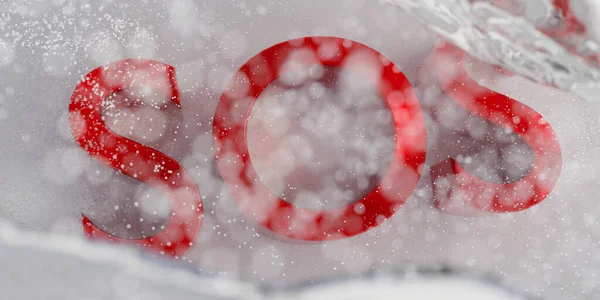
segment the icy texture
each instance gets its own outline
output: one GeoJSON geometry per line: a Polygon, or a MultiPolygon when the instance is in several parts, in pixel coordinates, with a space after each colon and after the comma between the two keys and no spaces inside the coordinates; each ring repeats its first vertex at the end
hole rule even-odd
{"type": "Polygon", "coordinates": [[[162,299],[245,300],[269,299],[273,300],[340,299],[375,299],[380,300],[401,298],[406,300],[429,299],[458,299],[517,300],[522,298],[484,279],[476,279],[446,272],[434,272],[419,274],[413,271],[387,273],[375,276],[371,275],[326,281],[316,285],[303,285],[281,288],[267,287],[260,289],[246,283],[193,273],[170,262],[143,256],[132,249],[110,245],[95,244],[79,239],[60,236],[44,236],[18,230],[3,222],[0,231],[0,264],[6,266],[0,276],[0,289],[5,299],[46,299],[50,300],[101,299],[145,299],[158,300],[162,299]]]}
{"type": "MultiPolygon", "coordinates": [[[[498,144],[488,142],[479,156],[470,156],[458,133],[481,139],[501,131],[465,111],[439,89],[435,72],[423,60],[439,39],[405,11],[369,0],[237,1],[210,0],[142,1],[90,0],[0,1],[0,217],[16,225],[47,234],[58,233],[82,236],[81,213],[123,238],[141,237],[140,229],[163,226],[168,204],[157,190],[102,165],[77,146],[68,121],[68,103],[74,88],[81,77],[100,65],[123,58],[150,58],[175,66],[182,107],[156,108],[167,102],[144,94],[117,95],[105,105],[105,122],[115,132],[174,157],[192,174],[204,200],[205,216],[194,246],[181,261],[193,269],[261,284],[312,281],[413,264],[426,265],[438,262],[491,275],[517,290],[548,300],[599,299],[600,205],[597,200],[600,178],[599,101],[576,101],[575,96],[519,77],[482,76],[485,64],[473,64],[472,77],[489,88],[508,95],[540,112],[555,130],[563,152],[563,172],[554,192],[541,204],[525,212],[468,219],[443,213],[431,206],[432,188],[427,168],[451,156],[493,176],[497,163],[504,167],[498,144]],[[426,117],[442,116],[427,122],[427,163],[417,189],[393,218],[357,237],[326,243],[304,243],[282,239],[241,214],[214,166],[211,120],[225,83],[247,59],[274,44],[299,36],[330,35],[352,39],[378,50],[400,68],[414,86],[426,117]],[[117,99],[126,95],[132,103],[120,107],[117,99]]],[[[316,84],[275,93],[259,98],[250,123],[262,127],[248,130],[249,142],[261,173],[269,187],[291,198],[295,192],[298,206],[336,207],[370,189],[364,175],[377,175],[385,165],[391,139],[388,113],[375,105],[353,111],[340,110],[339,100],[347,100],[349,106],[372,103],[364,98],[345,97],[316,84]],[[357,156],[341,155],[343,149],[357,150],[357,156]],[[348,189],[346,181],[359,183],[348,189]],[[329,163],[344,162],[341,167],[329,163]]],[[[431,16],[446,15],[459,25],[455,42],[503,64],[506,54],[495,48],[503,43],[513,47],[504,34],[475,30],[472,25],[483,12],[503,13],[485,3],[408,1],[397,2],[409,8],[415,3],[434,11],[446,8],[451,10],[431,16]]],[[[31,285],[53,288],[72,279],[82,280],[85,276],[48,272],[37,277],[30,261],[47,254],[36,246],[38,237],[52,249],[65,246],[62,239],[25,235],[21,247],[7,246],[3,259],[7,277],[27,276],[28,283],[7,281],[2,287],[32,293],[31,285]]],[[[531,69],[507,60],[534,79],[549,74],[566,82],[574,76],[584,84],[593,75],[593,52],[580,61],[551,39],[553,54],[545,58],[568,61],[569,72],[558,73],[534,55],[531,69]]],[[[523,10],[510,10],[506,5],[517,1],[492,1],[497,5],[533,20],[540,26],[553,15],[535,0],[523,10]]],[[[507,134],[498,136],[508,145],[508,161],[527,169],[531,156],[507,134]]],[[[64,260],[75,260],[71,267],[88,266],[89,262],[78,260],[95,246],[73,247],[64,260]]],[[[567,35],[551,26],[544,31],[555,32],[557,42],[588,37],[579,31],[567,35]]],[[[494,26],[528,33],[534,29],[523,21],[524,27],[509,24],[494,26]]],[[[596,14],[594,9],[572,9],[581,19],[596,14]]],[[[591,22],[587,26],[590,39],[599,36],[591,22]]],[[[116,266],[106,276],[108,285],[120,267],[116,266]]],[[[517,179],[523,169],[506,166],[517,179]]],[[[125,250],[123,263],[138,256],[125,250]]],[[[121,252],[111,250],[108,258],[117,260],[121,252]]],[[[206,279],[193,277],[194,284],[202,286],[206,279]]],[[[66,287],[79,290],[79,280],[66,287]]]]}
{"type": "Polygon", "coordinates": [[[393,300],[397,299],[410,300],[438,299],[461,300],[523,300],[524,298],[483,281],[470,279],[457,276],[421,276],[415,275],[404,277],[401,281],[393,275],[388,275],[331,281],[303,288],[294,288],[286,292],[274,293],[274,299],[283,300],[312,300],[316,299],[347,300],[372,299],[377,300],[393,300]]]}
{"type": "Polygon", "coordinates": [[[57,236],[47,236],[20,231],[3,222],[0,226],[0,264],[3,270],[0,274],[0,289],[3,299],[42,299],[57,300],[86,299],[191,299],[221,300],[230,299],[259,299],[253,286],[216,277],[199,276],[165,261],[144,257],[133,249],[119,248],[109,245],[95,244],[79,239],[57,236]]]}
{"type": "Polygon", "coordinates": [[[541,83],[551,85],[575,92],[586,100],[594,100],[600,88],[600,73],[597,60],[600,49],[598,45],[597,13],[600,7],[596,1],[590,0],[560,1],[544,0],[511,0],[489,1],[467,0],[384,0],[401,8],[418,18],[432,30],[474,56],[541,83]],[[582,22],[590,28],[576,28],[582,22]],[[563,8],[556,6],[558,2],[567,3],[563,8]],[[573,18],[581,15],[581,21],[573,18]],[[568,20],[566,14],[572,14],[568,20]]]}

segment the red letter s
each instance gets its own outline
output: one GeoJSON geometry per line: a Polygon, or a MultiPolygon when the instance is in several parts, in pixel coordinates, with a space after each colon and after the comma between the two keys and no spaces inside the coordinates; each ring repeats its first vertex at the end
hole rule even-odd
{"type": "Polygon", "coordinates": [[[436,208],[456,214],[470,214],[478,211],[504,213],[524,210],[542,201],[553,189],[560,175],[562,164],[562,157],[560,147],[553,129],[542,116],[531,108],[513,99],[482,86],[470,77],[465,66],[466,52],[448,43],[442,42],[435,51],[435,71],[443,91],[468,111],[486,120],[511,130],[527,143],[532,150],[534,156],[533,163],[527,175],[516,182],[500,184],[489,182],[474,176],[464,169],[453,159],[449,159],[432,167],[432,175],[436,208]],[[440,184],[440,179],[449,180],[444,184],[440,184]]]}
{"type": "Polygon", "coordinates": [[[171,219],[160,233],[137,240],[130,240],[118,238],[103,231],[95,225],[86,217],[82,216],[84,229],[86,236],[93,239],[102,239],[140,245],[173,256],[181,256],[189,249],[200,228],[202,213],[202,206],[200,194],[192,177],[178,162],[162,153],[116,134],[107,128],[101,116],[101,105],[103,100],[112,94],[127,88],[149,86],[154,89],[159,89],[166,94],[170,94],[172,101],[179,105],[178,89],[176,85],[174,68],[159,62],[148,60],[126,59],[100,67],[87,74],[75,89],[71,99],[69,110],[69,121],[76,141],[89,155],[124,174],[151,185],[168,197],[171,207],[171,219]]]}

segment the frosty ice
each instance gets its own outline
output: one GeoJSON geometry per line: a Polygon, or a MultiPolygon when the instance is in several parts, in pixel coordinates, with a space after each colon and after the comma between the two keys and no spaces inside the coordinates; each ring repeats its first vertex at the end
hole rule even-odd
{"type": "MultiPolygon", "coordinates": [[[[318,241],[352,237],[382,223],[400,209],[415,187],[425,162],[425,125],[420,106],[410,84],[399,68],[373,49],[351,40],[332,37],[307,37],[280,43],[259,53],[242,66],[225,89],[215,113],[213,129],[217,166],[234,199],[246,216],[277,234],[294,239],[318,241]],[[363,198],[341,209],[325,210],[310,210],[297,207],[279,198],[263,184],[253,168],[248,150],[246,126],[256,99],[271,82],[280,76],[314,65],[345,68],[361,74],[376,87],[380,97],[385,99],[394,119],[396,147],[394,157],[382,181],[363,198]]],[[[88,74],[72,95],[70,110],[70,123],[79,145],[91,155],[123,174],[157,186],[170,197],[171,212],[168,223],[154,234],[143,233],[142,245],[176,256],[182,256],[192,244],[201,223],[202,206],[199,192],[188,172],[172,159],[157,151],[109,132],[101,118],[101,105],[105,97],[129,88],[159,89],[158,94],[169,94],[172,101],[180,103],[174,68],[153,61],[125,60],[102,67],[88,74]]],[[[472,215],[471,211],[510,212],[526,209],[542,201],[552,190],[560,172],[561,160],[560,147],[550,126],[538,113],[514,100],[479,86],[461,68],[465,55],[459,50],[443,44],[439,47],[437,60],[443,67],[436,70],[446,92],[468,109],[497,124],[507,127],[526,140],[533,149],[533,163],[525,177],[513,183],[494,184],[470,175],[455,159],[434,165],[433,178],[434,197],[437,207],[451,212],[472,215]],[[443,64],[457,65],[460,70],[447,74],[443,64]]],[[[102,232],[85,216],[83,222],[88,237],[114,239],[114,234],[102,232]]]]}
{"type": "MultiPolygon", "coordinates": [[[[449,293],[450,286],[472,290],[473,283],[500,285],[519,294],[546,299],[597,299],[599,106],[595,100],[595,4],[588,1],[4,1],[0,3],[0,217],[20,229],[3,231],[0,246],[7,253],[6,283],[1,288],[14,296],[44,295],[68,300],[69,297],[162,297],[181,287],[180,293],[196,297],[197,287],[189,282],[207,282],[206,278],[234,280],[226,284],[234,290],[238,280],[252,282],[240,295],[319,299],[319,295],[342,296],[355,288],[357,294],[384,298],[411,291],[449,293]],[[340,38],[341,48],[360,44],[376,51],[376,55],[349,55],[346,60],[359,65],[355,69],[322,65],[319,57],[336,57],[336,47],[300,52],[293,59],[317,62],[306,67],[291,63],[256,97],[248,97],[248,83],[263,76],[237,71],[255,56],[275,45],[315,35],[340,38]],[[150,68],[131,63],[128,72],[109,76],[108,88],[123,80],[129,87],[111,95],[107,90],[85,114],[100,109],[88,138],[97,153],[118,154],[112,169],[77,143],[85,127],[68,111],[75,87],[99,67],[124,61],[152,61],[150,68]],[[384,69],[396,65],[413,91],[423,118],[411,118],[399,108],[394,115],[388,104],[402,102],[403,97],[380,98],[379,85],[384,69]],[[113,257],[133,269],[137,263],[125,244],[137,242],[155,248],[141,255],[176,256],[153,269],[132,274],[112,272],[111,262],[93,256],[113,257]],[[404,165],[404,157],[395,150],[405,148],[426,152],[421,168],[394,177],[393,183],[416,183],[387,190],[385,178],[391,164],[404,165]],[[226,103],[240,103],[220,131],[233,126],[246,134],[230,134],[226,145],[214,142],[214,116],[223,95],[226,103]],[[322,215],[352,207],[346,224],[326,221],[339,227],[310,228],[296,212],[316,212],[322,215]],[[395,212],[366,223],[359,216],[388,209],[356,203],[380,187],[380,194],[394,201],[395,212]],[[30,273],[45,264],[50,271],[64,262],[75,274],[85,265],[97,283],[86,292],[83,276],[52,276],[50,272],[30,273]],[[172,268],[192,270],[199,273],[159,290],[156,280],[147,284],[141,272],[163,281],[172,268]],[[455,273],[436,269],[441,281],[425,279],[421,270],[441,263],[475,280],[457,280],[455,273]],[[280,211],[273,206],[248,206],[260,198],[275,202],[277,198],[298,210],[280,211]],[[504,99],[492,115],[481,110],[482,97],[504,99]],[[107,147],[119,137],[138,143],[127,150],[107,147]],[[173,236],[169,220],[191,224],[173,236]],[[20,277],[38,282],[36,290],[17,283],[20,277]],[[449,41],[469,54],[453,48],[438,48],[440,40],[449,41]],[[100,244],[107,239],[119,240],[108,251],[100,244]],[[395,295],[375,292],[362,287],[375,285],[395,295]],[[245,194],[261,183],[265,194],[245,194]],[[81,238],[94,231],[99,238],[90,243],[81,238]],[[156,159],[139,159],[145,147],[156,159]],[[247,152],[236,143],[246,138],[247,152]],[[446,174],[435,171],[441,161],[446,174]],[[221,180],[224,176],[252,181],[221,180]],[[178,104],[172,87],[176,83],[178,104]]],[[[505,288],[481,290],[502,298],[505,288]]],[[[205,297],[226,298],[225,288],[205,297]]]]}

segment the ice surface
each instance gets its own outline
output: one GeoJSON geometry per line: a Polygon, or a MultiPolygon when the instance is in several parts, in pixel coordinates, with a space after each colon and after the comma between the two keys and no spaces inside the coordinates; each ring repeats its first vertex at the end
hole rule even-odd
{"type": "Polygon", "coordinates": [[[9,224],[4,223],[0,225],[0,261],[3,271],[0,275],[0,289],[3,299],[47,299],[51,300],[102,299],[201,299],[214,300],[237,299],[259,299],[254,286],[213,276],[201,276],[166,260],[144,255],[137,250],[105,244],[93,244],[83,239],[56,235],[50,236],[17,230],[9,224]]]}
{"type": "MultiPolygon", "coordinates": [[[[203,287],[255,295],[257,287],[241,286],[237,280],[282,286],[335,278],[311,291],[292,286],[289,293],[267,289],[267,295],[316,298],[313,293],[339,294],[366,272],[441,263],[467,270],[468,275],[484,274],[523,294],[550,300],[599,299],[600,207],[597,196],[600,189],[600,106],[597,101],[595,53],[597,1],[570,1],[574,15],[587,27],[585,33],[563,25],[568,23],[548,1],[490,1],[396,0],[391,7],[390,1],[346,0],[266,1],[179,0],[173,1],[60,0],[0,0],[0,218],[34,234],[5,229],[0,248],[4,272],[0,286],[12,298],[44,298],[43,292],[67,300],[71,289],[80,298],[126,298],[143,290],[168,300],[173,292],[184,297],[209,296],[203,287]],[[420,182],[406,204],[391,218],[372,230],[351,238],[320,243],[288,240],[272,233],[241,213],[214,165],[212,118],[225,84],[248,59],[268,47],[288,39],[312,35],[332,35],[354,40],[380,51],[404,73],[414,87],[427,122],[427,159],[420,182]],[[140,258],[136,251],[82,242],[81,213],[123,238],[139,238],[141,228],[158,228],[166,222],[169,205],[155,188],[112,170],[86,154],[76,143],[68,119],[69,100],[78,81],[98,65],[125,58],[154,59],[175,66],[182,107],[153,107],[170,101],[136,91],[124,95],[135,101],[122,106],[106,102],[105,121],[113,131],[173,157],[191,173],[201,193],[205,210],[202,226],[192,249],[175,264],[140,258]],[[532,155],[514,135],[467,112],[441,91],[432,64],[424,59],[440,39],[434,31],[484,60],[495,63],[531,79],[490,72],[487,64],[474,62],[468,71],[480,84],[511,97],[539,112],[555,131],[562,150],[563,171],[554,192],[539,205],[520,213],[466,217],[445,214],[434,208],[429,167],[451,156],[471,165],[475,173],[492,180],[518,179],[530,165],[532,155]],[[466,154],[468,138],[487,139],[506,145],[485,144],[480,156],[466,154]],[[535,81],[562,87],[558,90],[535,81]],[[418,19],[435,29],[429,31],[418,19]],[[575,94],[564,91],[578,87],[575,94]],[[577,101],[579,96],[592,101],[577,101]]],[[[318,84],[281,91],[258,100],[249,125],[248,142],[260,174],[275,192],[297,197],[299,207],[337,207],[366,192],[386,166],[392,140],[388,111],[375,99],[360,101],[362,95],[339,93],[318,84]]],[[[361,283],[401,292],[392,286],[367,279],[361,283]]],[[[293,84],[295,77],[282,77],[282,86],[293,84]]],[[[428,288],[438,281],[408,285],[428,288]]],[[[344,81],[352,87],[363,86],[364,82],[344,81]]]]}
{"type": "Polygon", "coordinates": [[[350,300],[368,299],[379,300],[405,299],[410,300],[431,299],[474,300],[525,300],[523,297],[481,280],[475,280],[471,278],[465,278],[458,276],[454,277],[450,275],[434,275],[430,276],[416,275],[401,277],[389,274],[362,278],[352,278],[327,281],[302,288],[291,288],[286,292],[272,293],[271,298],[283,300],[307,300],[317,299],[350,300]]]}
{"type": "Polygon", "coordinates": [[[594,101],[600,88],[600,74],[598,62],[599,46],[597,24],[599,8],[598,2],[593,0],[554,1],[548,0],[481,1],[476,0],[385,0],[417,17],[432,30],[474,56],[541,83],[548,84],[573,91],[586,100],[594,101]],[[579,31],[573,28],[574,19],[568,19],[566,14],[573,15],[586,27],[579,31]]]}
{"type": "Polygon", "coordinates": [[[413,270],[391,272],[378,275],[357,276],[352,278],[334,279],[316,284],[281,287],[273,287],[267,284],[260,288],[248,283],[225,279],[218,276],[203,275],[163,259],[143,254],[133,249],[105,244],[93,244],[82,239],[63,236],[47,236],[19,230],[4,222],[0,228],[0,265],[4,266],[0,277],[0,289],[5,299],[79,300],[84,299],[144,299],[159,300],[163,299],[248,300],[287,300],[330,299],[334,300],[367,299],[381,300],[402,298],[407,300],[444,299],[468,300],[472,299],[501,300],[518,300],[523,298],[490,281],[443,272],[417,273],[413,270]]]}

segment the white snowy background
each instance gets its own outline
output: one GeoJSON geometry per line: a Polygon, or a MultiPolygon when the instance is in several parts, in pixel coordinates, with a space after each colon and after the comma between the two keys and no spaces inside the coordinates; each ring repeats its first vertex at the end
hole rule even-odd
{"type": "MultiPolygon", "coordinates": [[[[122,175],[88,157],[75,143],[68,121],[68,107],[72,91],[83,75],[101,65],[124,58],[149,58],[175,66],[182,107],[159,110],[152,107],[108,107],[105,121],[114,131],[175,158],[192,174],[203,197],[204,219],[194,247],[179,262],[207,276],[282,285],[414,265],[427,266],[442,264],[491,276],[494,280],[529,296],[547,299],[598,299],[600,295],[600,204],[597,200],[600,189],[600,101],[585,101],[574,95],[517,77],[492,77],[483,70],[471,69],[471,75],[488,87],[508,95],[535,109],[551,124],[558,137],[563,155],[562,174],[554,191],[543,203],[523,212],[472,218],[445,214],[433,208],[431,181],[427,167],[410,199],[391,219],[361,235],[337,241],[313,243],[292,241],[271,234],[242,215],[216,172],[212,147],[212,117],[225,84],[245,61],[269,46],[292,38],[315,35],[331,35],[359,41],[379,51],[400,68],[414,87],[426,115],[428,145],[427,166],[461,154],[461,147],[446,147],[455,137],[441,134],[447,126],[459,126],[476,136],[483,130],[494,130],[475,117],[469,116],[442,93],[425,58],[439,39],[401,9],[375,1],[361,0],[246,1],[200,0],[149,1],[0,0],[0,218],[22,230],[37,232],[39,236],[55,235],[82,237],[81,212],[123,237],[137,237],[138,218],[146,212],[168,211],[167,202],[149,186],[122,175]],[[447,118],[436,122],[429,117],[434,109],[442,109],[447,118]]],[[[308,207],[337,208],[369,191],[371,177],[387,164],[393,151],[391,120],[377,117],[386,106],[374,99],[351,98],[308,84],[291,92],[276,85],[256,103],[248,129],[248,139],[255,166],[269,188],[308,207]],[[326,203],[322,202],[348,190],[346,182],[358,182],[346,196],[326,203]],[[364,104],[364,109],[345,111],[337,104],[343,100],[350,107],[364,104]],[[356,152],[351,160],[340,152],[356,152]]],[[[71,274],[39,273],[39,266],[60,261],[46,249],[37,247],[28,233],[28,242],[16,250],[7,239],[0,241],[3,271],[0,289],[17,299],[19,290],[54,288],[49,282],[61,282],[64,291],[75,290],[72,295],[57,293],[56,299],[86,299],[86,289],[80,289],[88,274],[75,268],[71,274]],[[19,274],[29,283],[7,281],[19,274]]],[[[108,290],[129,289],[107,263],[94,262],[84,255],[81,262],[106,277],[108,290]]],[[[479,176],[501,163],[482,158],[479,176]]],[[[154,269],[155,281],[137,284],[152,288],[168,276],[154,269]]],[[[530,160],[526,150],[517,150],[516,166],[530,160]]],[[[113,299],[117,296],[97,294],[90,289],[90,299],[113,299]]],[[[147,218],[146,224],[165,224],[160,216],[147,218]]],[[[157,300],[172,292],[154,291],[157,300]]],[[[19,231],[13,231],[11,240],[18,240],[19,231]]],[[[183,293],[195,284],[184,284],[183,293]]],[[[188,276],[186,280],[209,280],[188,276]]],[[[60,238],[43,244],[61,243],[60,238]]],[[[327,299],[316,295],[306,299],[327,299]]],[[[70,255],[77,257],[75,245],[70,255]]]]}

